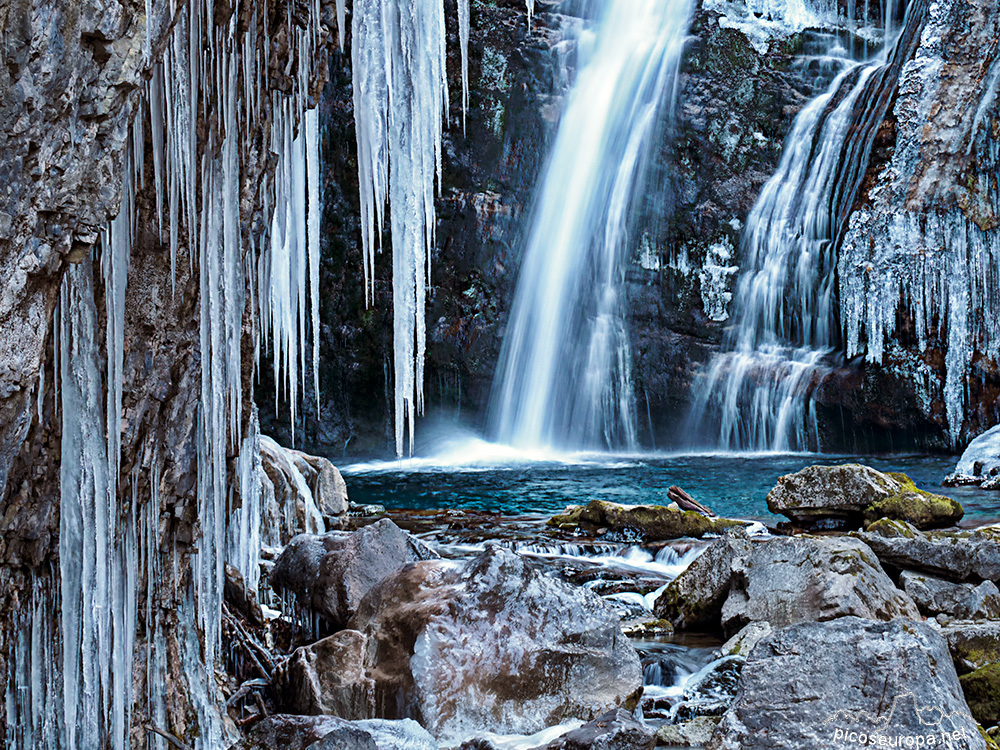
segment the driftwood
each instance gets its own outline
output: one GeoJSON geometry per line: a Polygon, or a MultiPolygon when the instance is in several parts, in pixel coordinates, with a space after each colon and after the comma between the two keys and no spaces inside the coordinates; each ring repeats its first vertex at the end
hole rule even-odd
{"type": "Polygon", "coordinates": [[[694,500],[686,491],[677,486],[670,486],[667,493],[670,500],[678,505],[682,510],[694,511],[709,517],[716,517],[716,514],[710,509],[694,500]]]}
{"type": "Polygon", "coordinates": [[[223,617],[230,626],[235,636],[265,679],[270,681],[275,669],[275,659],[266,648],[262,645],[241,625],[239,621],[228,612],[228,608],[224,608],[223,617]]]}
{"type": "Polygon", "coordinates": [[[173,735],[158,728],[150,724],[146,724],[145,727],[148,731],[153,733],[165,739],[169,743],[178,748],[178,750],[193,750],[190,746],[183,742],[173,735]]]}

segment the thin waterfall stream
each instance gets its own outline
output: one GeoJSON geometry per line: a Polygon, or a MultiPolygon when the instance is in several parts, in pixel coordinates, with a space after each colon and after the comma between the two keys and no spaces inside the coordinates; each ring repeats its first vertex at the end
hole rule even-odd
{"type": "Polygon", "coordinates": [[[675,110],[677,72],[692,8],[691,0],[608,0],[594,23],[585,22],[576,40],[579,65],[537,193],[512,310],[493,387],[491,410],[492,430],[498,441],[521,448],[629,448],[636,444],[636,418],[624,294],[624,268],[629,248],[628,228],[632,199],[642,183],[655,135],[675,110]]]}
{"type": "Polygon", "coordinates": [[[774,451],[817,451],[823,448],[812,394],[834,365],[840,337],[836,291],[837,246],[866,169],[874,137],[885,116],[906,52],[916,39],[924,16],[922,2],[911,2],[901,27],[893,26],[901,10],[895,0],[886,0],[884,44],[874,59],[858,62],[845,57],[842,69],[825,91],[814,99],[797,115],[778,168],[764,187],[747,220],[741,246],[743,269],[734,298],[731,327],[726,332],[722,352],[712,358],[696,386],[688,434],[714,433],[715,447],[727,450],[774,451]]]}

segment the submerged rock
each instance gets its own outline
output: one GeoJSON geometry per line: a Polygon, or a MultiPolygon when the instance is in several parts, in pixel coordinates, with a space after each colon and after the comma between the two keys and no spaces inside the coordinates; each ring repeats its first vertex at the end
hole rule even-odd
{"type": "Polygon", "coordinates": [[[277,714],[265,718],[253,725],[243,740],[231,750],[437,750],[437,744],[425,730],[412,720],[393,721],[373,720],[350,722],[333,716],[305,716],[277,714]]]}
{"type": "Polygon", "coordinates": [[[960,619],[1000,619],[1000,591],[992,581],[985,581],[977,585],[969,583],[955,583],[925,574],[903,571],[900,576],[900,584],[904,591],[913,599],[921,613],[928,616],[941,614],[960,619]]]}
{"type": "Polygon", "coordinates": [[[684,511],[674,502],[666,506],[656,505],[624,505],[601,500],[593,500],[585,506],[568,506],[563,513],[553,516],[547,523],[565,530],[583,529],[592,532],[603,528],[620,534],[633,535],[648,541],[692,537],[699,538],[709,534],[719,534],[728,530],[744,528],[749,525],[747,522],[721,518],[711,518],[695,511],[684,511]]]}
{"type": "Polygon", "coordinates": [[[964,512],[960,504],[952,499],[920,490],[906,475],[898,473],[887,474],[859,464],[846,464],[838,466],[809,466],[793,474],[782,476],[767,497],[769,511],[787,516],[796,523],[816,528],[858,528],[882,518],[905,520],[922,529],[950,526],[962,518],[964,512]]]}
{"type": "Polygon", "coordinates": [[[754,542],[719,539],[666,588],[655,604],[655,614],[672,622],[677,628],[720,627],[727,633],[734,633],[750,622],[766,622],[775,627],[811,620],[827,620],[849,615],[878,620],[888,620],[899,616],[919,618],[917,609],[908,596],[896,588],[880,566],[871,549],[854,539],[825,537],[781,537],[754,542]]]}
{"type": "Polygon", "coordinates": [[[270,576],[271,587],[294,596],[297,604],[322,616],[335,628],[345,627],[356,611],[361,599],[378,583],[411,562],[436,558],[437,554],[417,539],[406,533],[387,518],[352,533],[332,532],[321,535],[302,534],[294,538],[280,555],[270,576]]]}
{"type": "Polygon", "coordinates": [[[941,744],[941,732],[958,732],[963,748],[985,747],[964,699],[944,639],[928,625],[901,619],[883,623],[855,617],[844,617],[829,622],[803,623],[779,630],[760,642],[745,662],[734,704],[725,714],[707,746],[710,750],[792,749],[848,746],[846,736],[853,732],[866,735],[866,741],[853,740],[863,747],[871,736],[920,736],[935,735],[936,744],[941,744]]]}
{"type": "Polygon", "coordinates": [[[883,522],[872,525],[864,532],[854,534],[874,551],[883,565],[899,570],[918,570],[957,582],[990,580],[1000,583],[1000,530],[987,528],[973,531],[923,533],[908,524],[883,522]]]}
{"type": "Polygon", "coordinates": [[[478,732],[530,734],[570,718],[593,719],[616,707],[634,708],[643,681],[639,658],[620,628],[618,618],[596,595],[535,571],[521,556],[494,546],[464,566],[448,561],[415,562],[385,580],[366,595],[350,625],[366,635],[365,675],[375,682],[373,702],[364,707],[367,716],[416,719],[441,741],[457,742],[478,732]]]}

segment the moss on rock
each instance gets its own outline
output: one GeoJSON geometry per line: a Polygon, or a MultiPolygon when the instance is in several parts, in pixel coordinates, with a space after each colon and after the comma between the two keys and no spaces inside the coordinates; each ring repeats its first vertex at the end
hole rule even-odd
{"type": "Polygon", "coordinates": [[[1000,722],[1000,662],[994,662],[959,678],[964,693],[973,717],[981,724],[991,726],[1000,722]]]}
{"type": "Polygon", "coordinates": [[[900,473],[887,474],[900,485],[900,489],[889,497],[874,502],[867,507],[864,514],[865,522],[869,524],[883,518],[908,522],[920,530],[952,526],[963,517],[964,511],[961,505],[952,498],[927,492],[916,487],[914,483],[907,475],[900,473]]]}
{"type": "Polygon", "coordinates": [[[593,500],[585,506],[568,506],[562,514],[555,515],[548,521],[549,525],[565,530],[580,528],[590,531],[605,527],[614,532],[634,534],[646,540],[660,540],[687,537],[700,538],[710,534],[719,534],[731,529],[743,528],[748,524],[742,521],[720,518],[710,518],[693,511],[682,511],[674,502],[667,506],[657,505],[623,505],[601,500],[593,500]]]}

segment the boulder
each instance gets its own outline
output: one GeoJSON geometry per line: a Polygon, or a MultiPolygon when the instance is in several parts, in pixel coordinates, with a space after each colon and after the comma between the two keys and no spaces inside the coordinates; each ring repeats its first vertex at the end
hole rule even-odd
{"type": "Polygon", "coordinates": [[[657,730],[656,737],[658,744],[670,747],[702,747],[709,741],[719,721],[719,717],[699,716],[689,721],[671,725],[662,726],[657,730]]]}
{"type": "Polygon", "coordinates": [[[946,639],[957,671],[960,675],[969,673],[989,664],[1000,661],[1000,621],[963,622],[955,621],[949,623],[941,629],[941,634],[946,639]]]}
{"type": "Polygon", "coordinates": [[[632,714],[621,709],[615,709],[580,727],[570,731],[545,746],[543,750],[652,750],[657,740],[653,730],[635,719],[632,714]]]}
{"type": "Polygon", "coordinates": [[[674,708],[674,714],[677,720],[688,721],[703,716],[720,717],[733,702],[742,668],[746,659],[738,655],[728,655],[715,660],[704,667],[690,678],[684,688],[681,700],[674,708]]]}
{"type": "Polygon", "coordinates": [[[657,616],[669,620],[678,628],[715,626],[732,635],[750,622],[766,622],[775,627],[808,620],[826,620],[849,615],[885,621],[898,616],[919,618],[917,608],[906,594],[896,589],[869,548],[858,540],[841,537],[778,537],[739,545],[736,541],[717,540],[663,591],[654,608],[657,616]]]}
{"type": "Polygon", "coordinates": [[[865,542],[875,553],[883,565],[898,570],[918,570],[957,582],[990,580],[995,583],[1000,582],[1000,529],[986,529],[967,531],[922,533],[908,524],[880,522],[872,525],[864,532],[854,533],[853,536],[865,542]]]}
{"type": "Polygon", "coordinates": [[[413,720],[394,721],[374,720],[351,722],[333,716],[306,716],[275,714],[263,719],[252,726],[243,740],[235,745],[231,750],[437,750],[437,745],[429,734],[413,720]]]}
{"type": "Polygon", "coordinates": [[[365,670],[366,636],[358,631],[344,630],[307,646],[298,648],[279,668],[274,675],[273,686],[280,706],[291,713],[309,715],[367,716],[369,706],[374,703],[374,681],[367,676],[365,670]]]}
{"type": "Polygon", "coordinates": [[[604,529],[620,534],[638,537],[648,541],[672,539],[684,537],[699,538],[709,534],[718,534],[734,529],[746,528],[749,522],[720,518],[711,518],[695,511],[683,510],[674,502],[667,505],[624,505],[601,500],[593,500],[585,506],[568,506],[563,513],[552,517],[547,524],[566,530],[582,529],[591,532],[604,529]]]}
{"type": "Polygon", "coordinates": [[[808,528],[855,529],[884,517],[909,521],[919,528],[935,528],[953,525],[964,516],[962,506],[952,499],[920,490],[905,474],[887,474],[859,464],[846,464],[838,466],[809,466],[793,474],[782,476],[767,497],[768,508],[773,512],[787,516],[793,521],[808,528]]]}
{"type": "Polygon", "coordinates": [[[224,568],[225,581],[224,586],[224,597],[226,602],[232,610],[240,614],[254,625],[260,626],[264,625],[264,616],[255,591],[248,589],[242,575],[238,569],[227,562],[224,568]]]}
{"type": "Polygon", "coordinates": [[[389,577],[366,595],[351,624],[368,636],[366,671],[375,682],[375,702],[370,711],[390,718],[413,717],[440,740],[455,744],[478,732],[531,734],[570,718],[591,720],[616,707],[634,708],[641,690],[642,674],[638,656],[621,631],[617,616],[597,595],[536,571],[523,557],[493,545],[466,565],[445,561],[418,562],[389,577]]]}
{"type": "Polygon", "coordinates": [[[344,628],[355,612],[363,596],[382,580],[411,562],[436,558],[436,553],[386,518],[352,533],[332,532],[320,535],[303,534],[294,538],[280,555],[270,576],[270,584],[274,589],[295,597],[296,604],[325,618],[333,628],[344,628]]]}
{"type": "MultiPolygon", "coordinates": [[[[318,482],[319,473],[306,459],[325,461],[282,446],[268,436],[260,436],[261,454],[262,508],[264,519],[261,528],[261,543],[268,546],[283,546],[299,533],[319,534],[327,530],[317,494],[323,489],[318,482]]],[[[342,513],[346,513],[346,500],[342,513]]]]}
{"type": "Polygon", "coordinates": [[[959,619],[1000,619],[1000,591],[992,581],[985,581],[977,585],[969,583],[954,583],[926,574],[903,570],[899,579],[901,588],[912,598],[922,614],[929,616],[942,614],[959,619]]]}
{"type": "Polygon", "coordinates": [[[959,679],[963,691],[973,717],[981,724],[988,727],[1000,723],[1000,662],[995,662],[986,665],[968,674],[962,675],[959,679]]]}
{"type": "Polygon", "coordinates": [[[773,629],[768,622],[750,622],[721,646],[717,652],[720,656],[733,655],[747,657],[760,640],[772,633],[773,629]]]}
{"type": "Polygon", "coordinates": [[[944,480],[945,485],[976,485],[983,486],[987,489],[1000,489],[1000,439],[1000,424],[981,434],[970,442],[960,458],[953,473],[944,480]]]}
{"type": "Polygon", "coordinates": [[[746,534],[731,534],[715,540],[663,591],[654,604],[654,613],[658,618],[668,620],[677,629],[692,629],[718,627],[723,606],[730,592],[733,571],[752,555],[752,544],[746,534]]]}
{"type": "Polygon", "coordinates": [[[868,746],[872,736],[887,738],[884,743],[874,740],[876,746],[900,745],[896,737],[921,737],[934,736],[939,746],[945,731],[965,748],[984,748],[984,743],[962,695],[944,638],[928,625],[901,619],[883,623],[856,617],[844,617],[828,622],[802,623],[778,630],[760,642],[745,662],[734,702],[722,718],[707,746],[708,750],[799,750],[803,748],[868,746]]]}

